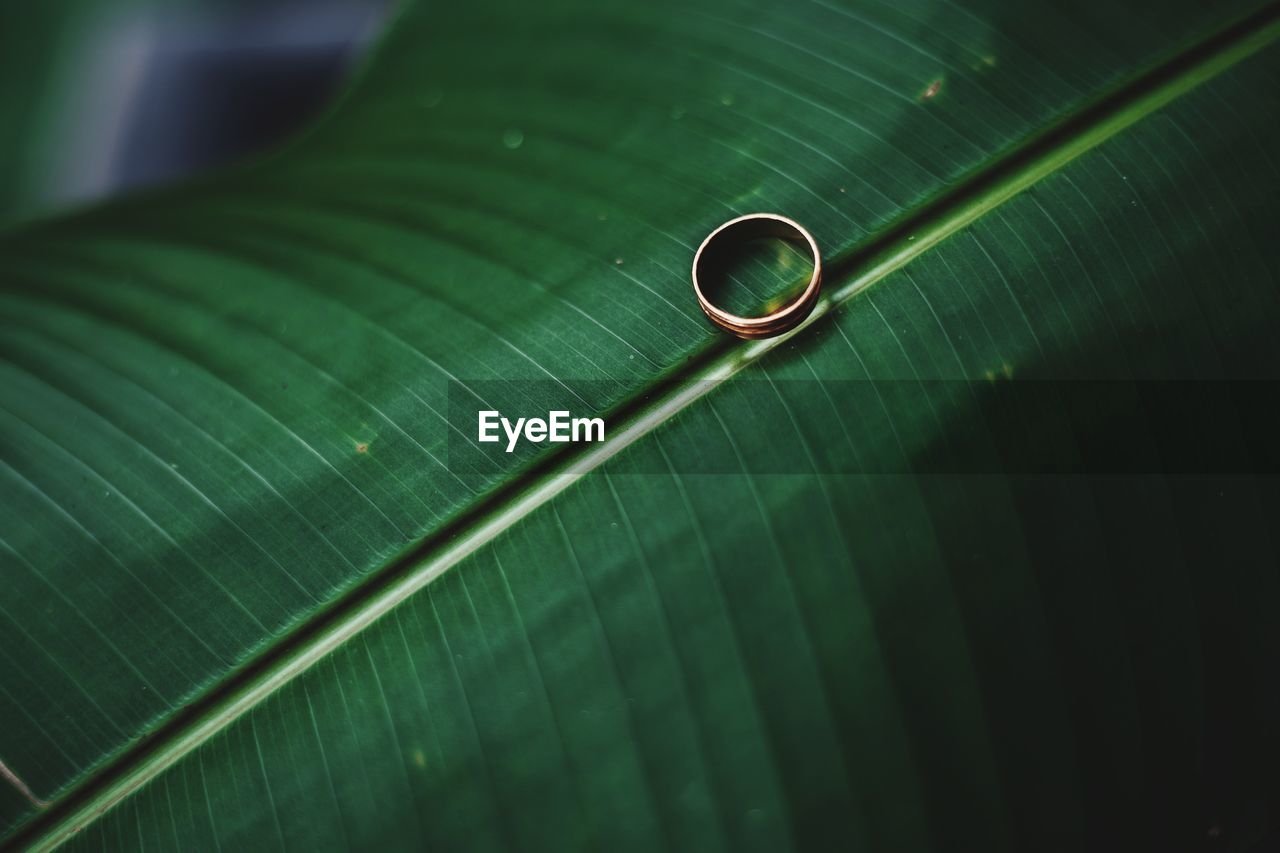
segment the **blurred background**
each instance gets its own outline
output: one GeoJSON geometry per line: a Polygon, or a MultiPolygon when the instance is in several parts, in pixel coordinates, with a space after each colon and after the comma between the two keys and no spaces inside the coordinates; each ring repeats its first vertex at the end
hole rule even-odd
{"type": "Polygon", "coordinates": [[[42,0],[30,3],[9,3],[0,15],[0,226],[131,190],[176,180],[270,148],[324,111],[375,40],[394,4],[389,0],[42,0]]]}

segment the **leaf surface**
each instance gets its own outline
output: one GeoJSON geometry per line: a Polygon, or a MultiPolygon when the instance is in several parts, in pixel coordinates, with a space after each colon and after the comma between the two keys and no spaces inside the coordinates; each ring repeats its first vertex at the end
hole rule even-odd
{"type": "MultiPolygon", "coordinates": [[[[495,378],[556,385],[589,412],[612,411],[730,349],[699,319],[685,275],[693,247],[718,221],[758,208],[798,217],[836,259],[1122,81],[1232,18],[1224,8],[1026,10],[941,4],[801,7],[729,3],[692,10],[587,4],[404,11],[373,65],[333,117],[286,153],[236,174],[10,233],[3,243],[4,570],[2,687],[10,704],[0,757],[42,799],[94,783],[108,759],[127,762],[147,730],[181,742],[183,705],[225,689],[229,673],[296,640],[339,597],[477,527],[506,525],[498,495],[517,490],[526,470],[463,474],[448,466],[450,385],[478,392],[495,378]]],[[[1033,500],[1003,477],[925,480],[962,425],[984,420],[969,381],[1009,375],[1080,380],[1276,378],[1265,324],[1274,311],[1275,256],[1264,231],[1276,179],[1259,98],[1275,103],[1274,51],[1041,182],[750,368],[758,382],[797,381],[794,401],[723,387],[545,508],[250,711],[93,831],[116,832],[132,816],[143,845],[168,822],[178,841],[202,837],[198,776],[223,845],[316,831],[315,842],[526,838],[669,842],[685,846],[783,845],[849,831],[874,842],[909,832],[919,848],[970,832],[1010,848],[1057,808],[1077,839],[1110,827],[1141,833],[1117,803],[1194,805],[1195,776],[1127,755],[1110,794],[1087,792],[1108,758],[1076,768],[1068,750],[1039,770],[993,730],[1035,745],[1022,706],[1083,742],[1124,744],[1117,717],[1072,705],[1070,683],[1095,684],[1138,595],[1093,601],[1087,579],[1039,578],[1045,567],[1087,565],[1119,584],[1106,569],[1154,562],[1127,549],[1166,537],[1209,491],[1170,499],[1166,482],[1139,480],[1124,504],[1163,500],[1130,536],[1106,533],[1116,510],[1086,511],[1095,490],[1077,483],[1033,500]],[[782,476],[717,472],[685,482],[682,431],[726,466],[804,448],[782,476]],[[1079,638],[1056,609],[1077,596],[1099,609],[1113,633],[1079,638]],[[876,414],[840,406],[837,379],[903,397],[876,414]],[[1074,560],[1052,561],[1062,530],[1043,521],[1054,504],[1080,525],[1074,560]],[[938,624],[914,639],[897,614],[938,624]],[[990,511],[981,519],[942,511],[953,504],[990,511]],[[316,809],[326,779],[341,806],[316,809]]],[[[1138,636],[1136,671],[1162,675],[1120,692],[1133,726],[1172,689],[1203,699],[1203,661],[1146,648],[1196,622],[1175,590],[1192,588],[1194,564],[1138,636]]],[[[1234,537],[1246,568],[1268,554],[1255,526],[1269,494],[1251,492],[1199,531],[1205,542],[1234,537]]],[[[1184,747],[1205,718],[1188,711],[1155,740],[1184,747]]],[[[1243,704],[1261,715],[1275,700],[1252,675],[1243,704]]],[[[1264,575],[1241,568],[1242,582],[1264,584],[1241,601],[1275,600],[1264,575]]],[[[31,804],[6,789],[9,825],[30,815],[31,804]]],[[[1237,598],[1207,616],[1216,629],[1237,598]]]]}
{"type": "Polygon", "coordinates": [[[1267,781],[1280,747],[1268,723],[1280,708],[1280,691],[1269,670],[1277,655],[1275,545],[1260,522],[1278,509],[1273,467],[1257,478],[1182,457],[1167,469],[1144,458],[1143,442],[1266,445],[1265,433],[1243,416],[1268,408],[1240,394],[1237,410],[1194,411],[1229,376],[1275,403],[1280,364],[1270,339],[1278,256],[1263,238],[1275,205],[1265,117],[1246,108],[1254,94],[1278,83],[1275,66],[1256,59],[1078,160],[825,319],[795,346],[773,352],[521,522],[191,754],[85,836],[85,846],[159,846],[215,836],[221,845],[327,847],[784,849],[844,845],[875,849],[1179,849],[1216,831],[1230,849],[1244,849],[1265,831],[1267,781]],[[1008,411],[1030,387],[1050,400],[1037,436],[1052,453],[1015,456],[1021,426],[1008,411]],[[1188,409],[1181,427],[1155,408],[1161,387],[1188,409]],[[978,424],[998,455],[963,447],[978,424]],[[1087,448],[1128,438],[1135,443],[1113,457],[1087,448]],[[1206,203],[1225,208],[1211,224],[1194,218],[1206,203]],[[1142,389],[1139,405],[1099,388],[1142,389]],[[797,455],[789,473],[768,451],[797,455]],[[980,317],[990,335],[970,335],[980,317]]]}

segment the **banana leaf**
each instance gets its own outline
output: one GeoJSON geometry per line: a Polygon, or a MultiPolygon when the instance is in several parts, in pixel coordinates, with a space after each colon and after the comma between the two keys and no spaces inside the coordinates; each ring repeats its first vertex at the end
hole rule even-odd
{"type": "MultiPolygon", "coordinates": [[[[1069,8],[922,0],[908,3],[482,3],[446,9],[406,4],[349,92],[319,125],[275,155],[195,182],[8,229],[0,237],[0,427],[3,431],[0,820],[13,846],[210,848],[1177,849],[1261,847],[1280,826],[1276,513],[1277,207],[1275,7],[1082,3],[1069,8]],[[812,321],[789,337],[742,344],[702,320],[687,279],[693,249],[721,221],[756,209],[783,212],[811,228],[827,258],[826,294],[812,321]],[[470,438],[478,403],[497,396],[531,409],[557,398],[610,424],[603,444],[476,456],[470,438]]],[[[788,281],[793,258],[777,254],[739,276],[751,295],[788,281]]]]}

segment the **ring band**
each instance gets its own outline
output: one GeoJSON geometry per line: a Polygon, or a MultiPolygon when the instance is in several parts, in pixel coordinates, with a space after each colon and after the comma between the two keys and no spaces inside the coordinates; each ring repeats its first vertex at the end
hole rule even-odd
{"type": "Polygon", "coordinates": [[[754,339],[776,336],[795,327],[809,315],[817,301],[821,285],[821,256],[816,242],[810,233],[795,221],[777,214],[755,213],[733,219],[716,228],[702,243],[695,254],[692,271],[693,286],[701,309],[716,326],[741,338],[754,339]],[[741,317],[722,310],[709,301],[702,288],[700,274],[724,252],[748,240],[760,237],[774,237],[808,248],[812,256],[813,272],[805,289],[798,297],[770,314],[759,317],[741,317]]]}

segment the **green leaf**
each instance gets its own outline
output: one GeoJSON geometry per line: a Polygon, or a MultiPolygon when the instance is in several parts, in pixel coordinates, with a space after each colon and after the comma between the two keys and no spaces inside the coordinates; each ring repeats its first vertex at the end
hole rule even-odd
{"type": "Polygon", "coordinates": [[[1275,165],[1266,144],[1277,84],[1274,49],[1187,94],[1275,37],[1272,10],[1212,37],[1232,16],[1222,8],[969,9],[933,2],[856,7],[728,3],[688,10],[572,4],[404,11],[376,60],[332,118],[286,153],[235,174],[9,233],[3,243],[4,575],[0,760],[47,810],[7,788],[0,803],[17,842],[55,842],[73,830],[89,846],[770,847],[858,844],[894,849],[1130,846],[1187,847],[1212,831],[1240,849],[1276,826],[1266,770],[1275,764],[1275,552],[1262,523],[1276,507],[1272,482],[1225,456],[1186,470],[1188,446],[1233,447],[1252,420],[1150,417],[1146,398],[1092,411],[1100,379],[1149,382],[1169,399],[1205,400],[1228,379],[1275,380],[1275,165]],[[783,211],[811,227],[833,263],[820,316],[793,338],[746,345],[721,338],[700,319],[685,276],[694,245],[720,221],[753,208],[783,211]],[[450,390],[515,379],[560,388],[617,429],[605,446],[476,474],[451,468],[450,390]],[[1113,437],[1174,430],[1174,457],[1127,467],[1089,450],[1113,437]],[[1073,415],[1059,422],[1003,387],[1042,391],[1073,415]],[[1073,408],[1054,383],[1088,391],[1073,408]]]}
{"type": "Polygon", "coordinates": [[[62,152],[54,142],[61,122],[71,110],[75,95],[70,58],[89,23],[82,0],[56,0],[46,3],[17,5],[7,10],[0,34],[0,224],[7,224],[32,214],[47,206],[58,182],[57,162],[62,152]]]}

